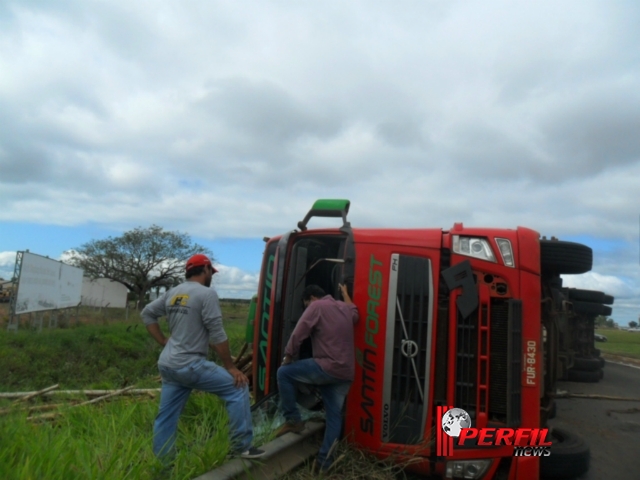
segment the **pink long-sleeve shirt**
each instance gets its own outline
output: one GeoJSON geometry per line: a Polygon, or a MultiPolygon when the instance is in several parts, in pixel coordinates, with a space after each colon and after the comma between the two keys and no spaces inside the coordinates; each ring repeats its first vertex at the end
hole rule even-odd
{"type": "Polygon", "coordinates": [[[325,373],[342,380],[353,380],[355,371],[354,336],[354,326],[359,318],[358,310],[355,305],[336,300],[329,295],[310,303],[299,320],[285,348],[285,354],[297,357],[302,341],[311,336],[313,357],[325,373]]]}

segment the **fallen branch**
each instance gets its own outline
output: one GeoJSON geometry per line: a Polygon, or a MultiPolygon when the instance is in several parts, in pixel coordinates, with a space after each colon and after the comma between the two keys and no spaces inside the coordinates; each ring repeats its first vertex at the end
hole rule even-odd
{"type": "MultiPolygon", "coordinates": [[[[102,401],[122,394],[134,388],[134,386],[130,386],[123,389],[121,389],[100,397],[71,406],[72,407],[78,407],[97,403],[102,401]]],[[[28,417],[27,420],[34,421],[38,421],[49,420],[54,419],[62,413],[58,411],[52,413],[35,416],[28,417]]]]}
{"type": "Polygon", "coordinates": [[[245,343],[241,349],[240,352],[237,357],[236,360],[240,360],[242,358],[248,347],[248,343],[245,342],[245,343]]]}
{"type": "Polygon", "coordinates": [[[122,394],[127,391],[131,390],[135,387],[134,386],[130,386],[123,389],[118,390],[100,397],[75,405],[76,406],[82,406],[97,403],[109,398],[121,395],[122,394]]]}
{"type": "Polygon", "coordinates": [[[54,385],[46,388],[29,394],[14,401],[16,404],[21,402],[25,402],[31,399],[44,394],[48,392],[50,392],[59,388],[59,383],[54,385]]]}
{"type": "Polygon", "coordinates": [[[252,363],[250,362],[241,369],[242,373],[243,373],[246,375],[252,372],[252,363]]]}
{"type": "Polygon", "coordinates": [[[237,362],[236,364],[236,368],[241,369],[246,365],[252,361],[253,356],[254,355],[250,354],[245,357],[237,362]]]}
{"type": "Polygon", "coordinates": [[[596,394],[581,394],[575,393],[563,392],[561,393],[552,394],[553,397],[558,398],[576,398],[595,399],[608,400],[621,401],[625,401],[640,402],[640,398],[636,398],[613,396],[604,395],[596,394]]]}
{"type": "MultiPolygon", "coordinates": [[[[40,395],[48,397],[50,396],[65,395],[83,395],[91,397],[101,396],[118,391],[119,390],[52,390],[40,395]]],[[[39,392],[0,392],[0,398],[5,398],[12,399],[16,398],[21,399],[26,396],[28,396],[39,392]]],[[[127,395],[136,395],[147,394],[150,392],[160,392],[161,388],[150,388],[148,389],[132,389],[124,393],[127,395]]]]}

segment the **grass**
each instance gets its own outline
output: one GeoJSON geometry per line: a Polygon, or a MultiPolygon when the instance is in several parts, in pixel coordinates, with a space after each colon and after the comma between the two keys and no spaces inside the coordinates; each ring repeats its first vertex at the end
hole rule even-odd
{"type": "MultiPolygon", "coordinates": [[[[152,424],[157,411],[157,401],[137,397],[121,399],[99,405],[66,409],[57,421],[38,424],[28,421],[25,414],[14,414],[0,418],[0,423],[3,434],[0,438],[0,471],[5,472],[2,479],[48,479],[52,480],[81,479],[152,479],[162,468],[153,455],[151,448],[152,424]]],[[[218,397],[193,392],[181,418],[177,445],[179,452],[170,479],[189,479],[202,474],[224,461],[228,445],[227,438],[226,413],[218,397]]]]}
{"type": "Polygon", "coordinates": [[[622,330],[608,329],[597,329],[596,332],[606,336],[608,340],[607,342],[597,342],[596,345],[602,352],[620,355],[638,359],[640,359],[640,332],[630,332],[622,330]]]}
{"type": "MultiPolygon", "coordinates": [[[[27,420],[27,413],[19,410],[0,416],[0,469],[2,479],[10,480],[51,479],[152,479],[161,469],[151,450],[152,427],[158,406],[158,397],[119,397],[99,404],[73,408],[62,407],[60,416],[54,421],[37,423],[27,420]]],[[[81,312],[80,325],[35,332],[23,324],[18,332],[6,332],[6,321],[0,331],[0,391],[20,391],[37,390],[59,382],[61,389],[109,389],[132,385],[140,387],[158,387],[156,362],[161,349],[149,336],[136,313],[131,313],[127,322],[124,311],[88,311],[81,312]]],[[[180,421],[177,447],[179,453],[168,479],[189,479],[207,472],[224,461],[228,448],[227,415],[222,403],[216,396],[193,392],[180,421]]],[[[223,316],[232,351],[237,353],[243,343],[248,305],[222,302],[223,316]]],[[[50,397],[35,400],[29,404],[51,403],[50,397]]],[[[10,401],[0,401],[0,407],[8,407],[10,401]]]]}
{"type": "Polygon", "coordinates": [[[395,463],[391,460],[381,461],[372,455],[357,449],[343,440],[337,446],[335,453],[337,460],[327,473],[320,473],[314,466],[312,461],[307,462],[304,466],[283,476],[281,480],[314,480],[318,479],[329,480],[395,480],[408,478],[404,471],[408,464],[400,462],[395,463]]]}

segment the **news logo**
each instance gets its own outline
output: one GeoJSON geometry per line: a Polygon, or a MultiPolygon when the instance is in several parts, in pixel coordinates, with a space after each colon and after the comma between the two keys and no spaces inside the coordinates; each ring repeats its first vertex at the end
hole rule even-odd
{"type": "Polygon", "coordinates": [[[462,447],[468,442],[473,445],[490,447],[503,446],[513,446],[513,456],[550,456],[552,442],[546,440],[548,436],[548,429],[522,428],[472,428],[471,416],[464,409],[442,406],[438,406],[436,423],[437,427],[436,438],[436,452],[438,456],[448,457],[453,455],[455,445],[462,447]]]}

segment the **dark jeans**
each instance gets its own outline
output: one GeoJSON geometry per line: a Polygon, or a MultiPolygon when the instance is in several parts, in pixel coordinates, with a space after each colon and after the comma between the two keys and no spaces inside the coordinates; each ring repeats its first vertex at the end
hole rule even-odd
{"type": "Polygon", "coordinates": [[[319,365],[312,359],[305,359],[287,365],[281,366],[277,373],[278,386],[280,395],[280,408],[287,421],[300,422],[301,416],[296,404],[296,383],[300,382],[313,385],[319,388],[322,396],[326,417],[326,425],[324,439],[318,454],[318,462],[321,468],[328,468],[334,459],[326,457],[333,444],[339,437],[342,427],[342,408],[352,382],[339,379],[325,373],[319,365]]]}

